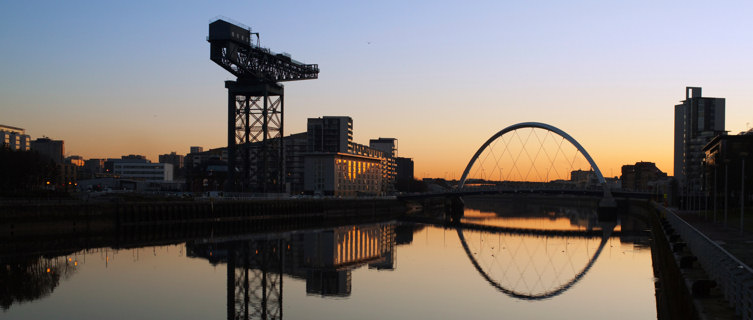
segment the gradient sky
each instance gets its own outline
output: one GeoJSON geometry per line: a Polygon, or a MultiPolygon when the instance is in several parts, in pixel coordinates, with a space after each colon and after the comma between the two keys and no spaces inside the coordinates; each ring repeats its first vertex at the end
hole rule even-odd
{"type": "Polygon", "coordinates": [[[365,2],[339,1],[3,1],[0,7],[0,124],[23,127],[33,139],[43,136],[65,140],[66,154],[94,158],[117,157],[126,154],[142,154],[156,162],[157,155],[174,151],[185,155],[193,145],[212,148],[226,145],[226,91],[223,81],[235,78],[209,60],[208,23],[219,14],[243,23],[261,34],[261,45],[278,52],[289,52],[298,61],[320,64],[320,79],[286,83],[285,127],[286,133],[304,132],[307,118],[328,115],[347,115],[353,117],[355,142],[368,144],[368,138],[398,137],[400,156],[414,158],[416,176],[458,178],[476,149],[491,135],[510,124],[526,121],[546,122],[568,132],[587,149],[606,176],[619,176],[621,165],[642,161],[655,161],[660,169],[672,174],[673,105],[684,98],[684,86],[703,86],[705,96],[726,98],[726,128],[734,133],[748,129],[753,121],[753,43],[753,2],[743,1],[534,1],[448,1],[416,2],[387,0],[365,2]]]}

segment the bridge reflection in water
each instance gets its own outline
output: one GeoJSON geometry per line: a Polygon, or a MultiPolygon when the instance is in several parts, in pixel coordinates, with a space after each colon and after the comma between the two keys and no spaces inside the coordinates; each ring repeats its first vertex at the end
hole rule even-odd
{"type": "MultiPolygon", "coordinates": [[[[300,300],[285,300],[285,283],[291,279],[305,281],[305,293],[311,298],[323,297],[350,298],[354,290],[372,290],[368,287],[354,289],[353,271],[367,265],[369,269],[397,271],[397,250],[399,246],[411,244],[415,233],[430,227],[424,232],[427,236],[440,228],[458,235],[457,245],[468,259],[461,258],[460,265],[472,266],[479,275],[461,275],[465,279],[481,279],[503,295],[528,301],[553,299],[583,282],[604,252],[613,245],[612,239],[642,247],[648,247],[648,238],[644,232],[647,227],[641,218],[635,215],[622,216],[620,221],[603,222],[598,220],[596,203],[575,198],[535,198],[479,196],[465,199],[464,217],[455,224],[442,219],[424,219],[423,223],[393,221],[378,223],[281,232],[203,236],[187,238],[179,234],[173,244],[185,243],[186,256],[205,259],[213,265],[226,267],[226,319],[283,319],[283,310],[301,311],[291,307],[283,309],[283,303],[296,305],[300,300]]],[[[18,279],[18,273],[26,272],[41,285],[35,298],[29,295],[27,285],[5,281],[6,287],[3,308],[13,310],[13,301],[22,302],[50,295],[61,281],[80,276],[75,270],[92,253],[110,257],[107,247],[97,249],[85,248],[91,253],[78,253],[69,246],[64,252],[45,251],[44,256],[24,257],[25,261],[33,261],[28,265],[8,260],[9,254],[0,254],[0,265],[6,264],[9,274],[4,278],[18,279]],[[51,279],[51,275],[64,277],[51,279]]],[[[169,239],[156,237],[158,245],[172,244],[169,239]]],[[[119,242],[119,248],[135,248],[128,243],[119,242]]],[[[150,246],[139,239],[138,246],[150,246]]],[[[440,294],[454,295],[453,291],[440,294]]]]}
{"type": "Polygon", "coordinates": [[[537,300],[550,298],[559,295],[577,283],[592,267],[612,236],[620,233],[617,221],[598,221],[597,206],[582,205],[573,207],[543,202],[514,201],[510,198],[467,198],[465,214],[457,229],[457,233],[466,254],[474,267],[487,282],[498,290],[514,298],[526,300],[537,300]]]}
{"type": "MultiPolygon", "coordinates": [[[[574,286],[587,275],[612,237],[619,236],[623,242],[634,242],[640,247],[648,247],[648,241],[644,231],[646,227],[639,221],[629,221],[632,229],[625,233],[617,221],[598,221],[597,205],[583,202],[578,206],[537,201],[517,201],[496,197],[479,197],[466,199],[465,215],[459,224],[432,223],[437,226],[455,230],[469,261],[483,279],[499,291],[513,298],[525,300],[539,300],[552,298],[563,293],[574,286]]],[[[352,271],[362,266],[383,270],[394,270],[396,261],[396,245],[411,243],[414,232],[424,226],[392,222],[379,224],[346,226],[323,230],[291,232],[238,241],[202,243],[188,243],[189,254],[206,258],[214,262],[227,262],[227,283],[228,319],[283,319],[283,279],[285,275],[298,279],[306,279],[306,294],[327,297],[349,297],[352,291],[352,271]]]]}

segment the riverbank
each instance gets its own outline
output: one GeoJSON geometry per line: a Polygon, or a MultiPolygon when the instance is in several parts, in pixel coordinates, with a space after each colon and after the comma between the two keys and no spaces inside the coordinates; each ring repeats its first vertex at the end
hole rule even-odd
{"type": "Polygon", "coordinates": [[[753,270],[724,247],[729,245],[737,249],[747,241],[745,237],[736,237],[734,232],[717,230],[686,212],[681,212],[675,208],[668,208],[658,205],[654,205],[658,211],[670,256],[674,258],[674,265],[678,276],[676,280],[683,288],[692,302],[699,319],[753,319],[753,270]]]}
{"type": "Polygon", "coordinates": [[[0,237],[22,237],[42,234],[47,235],[78,233],[82,231],[97,233],[131,228],[198,225],[210,223],[231,228],[243,228],[289,224],[291,228],[301,224],[316,225],[340,219],[370,220],[396,218],[405,212],[405,205],[399,200],[387,198],[366,198],[362,199],[289,199],[225,200],[215,199],[187,201],[148,201],[128,202],[118,201],[96,202],[66,201],[49,201],[34,203],[0,203],[0,237]]]}

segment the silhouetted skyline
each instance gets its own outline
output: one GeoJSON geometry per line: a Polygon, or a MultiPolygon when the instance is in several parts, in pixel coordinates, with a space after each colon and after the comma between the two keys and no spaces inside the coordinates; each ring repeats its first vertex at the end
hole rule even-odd
{"type": "Polygon", "coordinates": [[[687,86],[702,86],[709,96],[727,98],[726,128],[734,133],[745,130],[753,120],[753,94],[745,85],[753,73],[753,45],[747,40],[753,4],[742,2],[720,4],[632,2],[623,4],[576,2],[543,4],[494,2],[466,4],[449,1],[427,4],[391,1],[372,3],[287,3],[215,2],[107,3],[87,1],[61,3],[49,1],[42,3],[9,2],[0,4],[0,39],[5,43],[0,68],[0,112],[3,124],[24,128],[31,137],[65,140],[67,153],[90,158],[104,158],[141,153],[153,160],[170,151],[185,153],[191,145],[212,148],[226,146],[226,91],[222,82],[233,77],[210,62],[206,26],[214,16],[223,15],[251,26],[254,32],[261,32],[261,45],[292,53],[294,59],[320,64],[319,80],[287,84],[285,132],[303,132],[307,118],[338,114],[353,117],[357,142],[376,136],[399,137],[401,151],[415,159],[415,176],[457,178],[473,153],[486,138],[510,124],[527,121],[547,122],[568,132],[585,146],[607,176],[619,175],[621,164],[652,160],[663,171],[672,174],[673,108],[687,86]]]}

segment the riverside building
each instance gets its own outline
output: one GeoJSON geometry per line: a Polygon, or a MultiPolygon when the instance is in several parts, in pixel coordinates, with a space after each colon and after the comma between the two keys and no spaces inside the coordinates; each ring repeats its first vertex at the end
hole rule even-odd
{"type": "Polygon", "coordinates": [[[12,150],[27,151],[30,149],[30,137],[26,135],[24,129],[0,124],[0,145],[6,146],[12,150]]]}
{"type": "Polygon", "coordinates": [[[679,104],[675,106],[674,158],[674,175],[684,190],[700,190],[702,185],[702,163],[705,157],[704,146],[716,136],[725,132],[725,98],[702,97],[702,89],[698,87],[686,87],[686,98],[679,104]]]}

